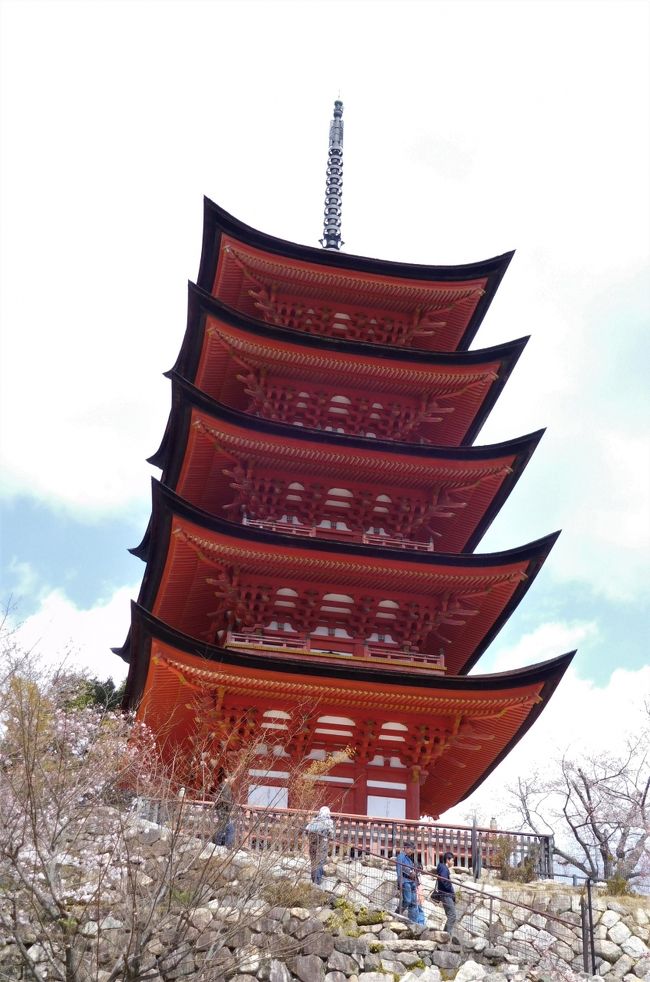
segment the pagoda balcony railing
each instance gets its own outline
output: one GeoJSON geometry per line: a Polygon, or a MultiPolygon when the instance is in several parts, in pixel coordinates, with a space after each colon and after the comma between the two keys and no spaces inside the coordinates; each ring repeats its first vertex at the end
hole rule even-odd
{"type": "Polygon", "coordinates": [[[330,657],[351,659],[357,661],[380,663],[402,667],[409,665],[440,673],[445,672],[444,655],[418,651],[406,646],[399,646],[394,644],[324,636],[311,636],[297,633],[291,634],[267,631],[257,634],[229,631],[226,636],[225,647],[231,649],[241,649],[252,651],[272,652],[281,656],[294,654],[326,658],[330,657]]]}
{"type": "Polygon", "coordinates": [[[425,541],[416,541],[394,536],[390,536],[373,533],[355,531],[347,529],[327,528],[318,526],[296,525],[286,522],[267,520],[260,520],[243,517],[243,524],[268,531],[303,537],[332,539],[389,548],[430,552],[434,551],[433,540],[425,541]]]}
{"type": "MultiPolygon", "coordinates": [[[[478,854],[483,869],[499,869],[503,862],[504,841],[510,854],[509,864],[513,869],[532,859],[536,877],[553,879],[554,874],[553,859],[554,835],[543,835],[481,826],[453,825],[421,820],[394,819],[344,813],[332,813],[336,833],[330,844],[330,853],[338,859],[366,856],[390,861],[399,851],[403,843],[410,840],[414,843],[418,860],[426,870],[433,868],[446,851],[454,852],[454,866],[472,870],[478,854]]],[[[235,807],[232,816],[235,827],[235,841],[239,847],[254,851],[278,851],[302,855],[306,850],[305,825],[314,814],[304,810],[249,804],[235,807]]],[[[182,799],[182,826],[208,838],[214,832],[214,800],[192,799],[189,794],[182,799]]],[[[134,806],[139,816],[156,823],[179,822],[179,802],[173,799],[137,798],[134,806]]]]}

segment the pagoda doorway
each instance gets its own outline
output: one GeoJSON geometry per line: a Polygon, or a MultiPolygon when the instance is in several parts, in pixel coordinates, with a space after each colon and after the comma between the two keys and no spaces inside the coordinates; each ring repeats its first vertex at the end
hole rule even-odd
{"type": "Polygon", "coordinates": [[[397,819],[406,819],[406,798],[390,797],[379,795],[368,795],[366,812],[368,816],[380,818],[397,819]]]}

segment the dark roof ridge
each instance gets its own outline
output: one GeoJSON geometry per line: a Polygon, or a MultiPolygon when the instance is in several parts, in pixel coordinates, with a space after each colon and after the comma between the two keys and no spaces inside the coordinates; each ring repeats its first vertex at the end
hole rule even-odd
{"type": "MultiPolygon", "coordinates": [[[[188,328],[196,308],[224,320],[235,327],[255,334],[309,347],[325,349],[340,353],[361,354],[370,357],[401,361],[459,364],[470,364],[506,356],[519,355],[530,339],[530,335],[524,335],[512,340],[483,348],[451,351],[435,351],[426,349],[399,347],[371,342],[351,341],[311,334],[296,329],[268,324],[264,321],[249,317],[235,310],[192,281],[188,281],[188,328]]],[[[178,366],[179,357],[174,367],[178,366]]]]}
{"type": "MultiPolygon", "coordinates": [[[[451,446],[442,446],[366,437],[361,435],[342,434],[305,426],[298,428],[289,423],[263,418],[239,409],[232,408],[206,394],[183,375],[172,369],[164,374],[172,382],[173,394],[173,409],[176,403],[187,403],[244,428],[283,436],[291,440],[299,441],[306,438],[310,441],[329,445],[334,449],[350,447],[377,452],[428,458],[435,457],[452,460],[480,460],[520,451],[537,445],[547,429],[543,428],[509,439],[491,444],[451,446]]],[[[158,461],[162,446],[146,461],[154,466],[163,467],[158,461]]]]}
{"type": "MultiPolygon", "coordinates": [[[[270,667],[267,657],[247,652],[228,649],[206,642],[201,642],[191,636],[169,626],[136,601],[131,600],[132,626],[142,629],[143,625],[150,636],[157,635],[161,640],[174,645],[187,653],[217,664],[222,663],[268,668],[287,673],[295,670],[298,664],[301,673],[307,675],[326,675],[330,677],[350,678],[426,688],[426,682],[444,689],[472,691],[489,691],[504,687],[504,683],[522,687],[551,678],[559,679],[573,659],[576,649],[545,661],[503,672],[483,675],[430,675],[401,673],[398,678],[395,673],[377,666],[360,668],[344,662],[339,665],[327,664],[326,670],[315,661],[313,665],[303,659],[293,661],[289,658],[276,661],[270,667]]],[[[110,649],[128,662],[131,629],[123,647],[110,649]]]]}
{"type": "Polygon", "coordinates": [[[502,275],[514,255],[515,249],[484,260],[460,264],[431,264],[405,263],[342,252],[335,252],[312,246],[299,244],[261,231],[236,218],[204,195],[204,218],[212,227],[234,237],[251,246],[291,258],[329,266],[336,270],[359,269],[381,275],[425,280],[429,279],[460,278],[454,274],[467,278],[469,274],[478,276],[493,272],[500,271],[502,275]]]}
{"type": "MultiPolygon", "coordinates": [[[[207,530],[263,544],[275,544],[317,552],[337,554],[344,553],[361,558],[371,556],[402,564],[454,566],[497,566],[505,563],[545,558],[560,535],[560,529],[521,546],[492,553],[440,553],[416,552],[405,554],[401,551],[355,543],[331,542],[325,539],[300,539],[299,544],[289,536],[232,522],[218,516],[214,516],[192,505],[158,480],[152,476],[153,518],[157,509],[161,509],[168,513],[175,512],[181,517],[207,530]]],[[[151,523],[140,546],[128,550],[134,555],[146,561],[151,523]]]]}

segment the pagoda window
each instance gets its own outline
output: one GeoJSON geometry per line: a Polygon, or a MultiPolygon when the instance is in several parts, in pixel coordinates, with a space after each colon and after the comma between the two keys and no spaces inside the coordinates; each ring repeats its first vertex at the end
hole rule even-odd
{"type": "Polygon", "coordinates": [[[285,780],[289,778],[289,772],[281,771],[277,771],[269,769],[255,769],[251,768],[248,772],[251,777],[259,777],[269,779],[283,779],[285,780]]]}
{"type": "Polygon", "coordinates": [[[379,740],[384,741],[396,742],[400,742],[404,743],[405,739],[404,737],[392,734],[380,734],[379,740]]]}
{"type": "Polygon", "coordinates": [[[374,766],[384,766],[384,756],[376,754],[370,762],[369,760],[369,765],[374,766]]]}
{"type": "Polygon", "coordinates": [[[387,730],[408,731],[408,727],[406,725],[396,722],[387,722],[382,725],[382,730],[387,730]]]}
{"type": "Polygon", "coordinates": [[[312,749],[308,755],[307,754],[307,759],[318,760],[325,760],[327,755],[325,749],[312,749]]]}
{"type": "Polygon", "coordinates": [[[367,783],[369,787],[398,790],[406,790],[406,784],[399,782],[392,782],[376,780],[368,780],[367,783]]]}
{"type": "Polygon", "coordinates": [[[369,431],[368,430],[365,434],[366,437],[369,438],[376,438],[376,433],[369,431]]]}
{"type": "Polygon", "coordinates": [[[319,723],[343,725],[344,726],[355,726],[354,720],[346,717],[330,716],[326,715],[318,718],[317,722],[319,723]]]}
{"type": "Polygon", "coordinates": [[[291,719],[290,714],[283,711],[277,710],[268,710],[263,713],[264,718],[268,717],[287,720],[291,719]]]}
{"type": "Polygon", "coordinates": [[[395,756],[390,756],[390,768],[399,768],[403,769],[407,766],[402,762],[400,758],[395,756]]]}
{"type": "Polygon", "coordinates": [[[314,732],[318,734],[333,735],[348,737],[353,737],[354,735],[353,730],[341,730],[332,728],[320,727],[316,727],[314,732]]]}

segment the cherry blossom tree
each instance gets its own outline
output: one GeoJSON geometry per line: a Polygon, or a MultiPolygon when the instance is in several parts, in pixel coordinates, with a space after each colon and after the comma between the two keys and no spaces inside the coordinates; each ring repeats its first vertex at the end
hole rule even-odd
{"type": "Polygon", "coordinates": [[[532,775],[520,778],[509,790],[524,826],[537,834],[555,834],[554,854],[560,862],[575,868],[594,880],[606,880],[612,890],[626,890],[646,876],[650,843],[650,735],[646,710],[636,736],[629,740],[623,753],[572,757],[567,754],[560,759],[549,776],[532,775]]]}

